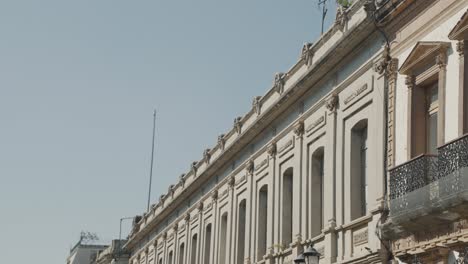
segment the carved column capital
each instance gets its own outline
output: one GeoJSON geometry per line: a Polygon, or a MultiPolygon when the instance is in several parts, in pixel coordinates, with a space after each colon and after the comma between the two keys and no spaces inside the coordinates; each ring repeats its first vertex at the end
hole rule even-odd
{"type": "Polygon", "coordinates": [[[253,160],[249,160],[245,166],[246,172],[247,170],[248,175],[253,175],[254,171],[254,162],[253,160]]]}
{"type": "Polygon", "coordinates": [[[284,73],[277,73],[275,74],[274,83],[274,90],[280,94],[282,94],[284,91],[284,87],[286,74],[284,73]]]}
{"type": "Polygon", "coordinates": [[[184,219],[187,225],[188,224],[189,224],[191,217],[190,213],[187,213],[184,218],[184,219]]]}
{"type": "Polygon", "coordinates": [[[172,228],[175,233],[177,233],[178,229],[179,228],[177,223],[175,224],[174,225],[172,228]]]}
{"type": "Polygon", "coordinates": [[[388,64],[386,74],[387,72],[387,77],[391,80],[397,79],[396,78],[398,74],[398,66],[399,62],[398,59],[394,58],[391,58],[388,64]]]}
{"type": "Polygon", "coordinates": [[[436,64],[441,68],[442,68],[446,67],[447,63],[447,57],[445,53],[443,52],[439,53],[436,57],[436,64]]]}
{"type": "Polygon", "coordinates": [[[277,146],[276,142],[274,142],[268,147],[267,152],[271,157],[275,157],[277,153],[277,146]]]}
{"type": "Polygon", "coordinates": [[[333,113],[337,110],[339,102],[339,98],[337,94],[333,94],[331,97],[326,100],[326,107],[329,111],[333,113]]]}
{"type": "Polygon", "coordinates": [[[405,85],[406,85],[408,89],[410,89],[414,88],[415,82],[415,77],[412,75],[407,75],[405,78],[405,85]]]}
{"type": "Polygon", "coordinates": [[[217,189],[212,192],[211,197],[213,200],[213,201],[217,201],[219,196],[219,193],[217,189]]]}
{"type": "Polygon", "coordinates": [[[314,53],[312,49],[313,44],[311,43],[304,43],[303,46],[301,53],[301,58],[304,63],[306,66],[310,66],[312,63],[312,61],[314,53]]]}
{"type": "Polygon", "coordinates": [[[459,41],[458,41],[456,45],[456,49],[459,54],[460,57],[463,57],[465,53],[465,41],[463,40],[459,41]]]}
{"type": "Polygon", "coordinates": [[[235,184],[235,177],[233,176],[231,176],[228,182],[228,184],[231,189],[234,188],[235,184]]]}
{"type": "Polygon", "coordinates": [[[204,207],[204,206],[203,202],[200,202],[197,207],[197,208],[200,214],[201,212],[202,214],[204,207]]]}
{"type": "Polygon", "coordinates": [[[304,133],[305,129],[304,128],[304,123],[303,121],[299,121],[294,127],[294,134],[298,137],[302,137],[304,133]]]}

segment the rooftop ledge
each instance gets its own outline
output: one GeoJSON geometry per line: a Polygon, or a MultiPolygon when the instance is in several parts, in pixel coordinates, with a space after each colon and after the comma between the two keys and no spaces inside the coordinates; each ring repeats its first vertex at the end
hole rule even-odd
{"type": "MultiPolygon", "coordinates": [[[[205,150],[202,160],[193,163],[189,172],[181,176],[178,183],[169,187],[168,193],[160,197],[159,203],[153,205],[136,224],[125,247],[132,248],[166,217],[185,199],[195,190],[200,187],[216,172],[221,169],[242,149],[282,113],[286,110],[319,81],[340,62],[345,55],[352,52],[357,45],[375,28],[373,18],[376,7],[374,1],[364,0],[358,0],[347,9],[338,10],[337,19],[331,28],[314,44],[306,43],[303,48],[301,56],[298,61],[287,73],[276,73],[273,87],[262,97],[255,97],[251,110],[243,117],[239,117],[234,120],[234,126],[227,134],[219,136],[217,145],[212,149],[205,150]]],[[[210,195],[208,194],[200,200],[204,200],[210,195]]],[[[188,212],[197,206],[195,204],[188,212]]],[[[224,179],[220,184],[226,183],[224,179]]],[[[244,163],[238,167],[244,167],[244,163]]]]}

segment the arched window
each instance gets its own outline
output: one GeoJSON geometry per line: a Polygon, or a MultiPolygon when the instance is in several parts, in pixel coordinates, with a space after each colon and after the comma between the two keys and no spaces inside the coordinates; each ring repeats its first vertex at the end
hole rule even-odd
{"type": "Polygon", "coordinates": [[[167,264],[173,264],[173,251],[170,251],[168,256],[168,260],[167,264]]]}
{"type": "Polygon", "coordinates": [[[161,257],[159,260],[159,264],[163,264],[163,259],[161,257]]]}
{"type": "Polygon", "coordinates": [[[205,239],[204,260],[204,264],[210,264],[211,246],[212,227],[211,223],[206,226],[205,233],[205,239]]]}
{"type": "Polygon", "coordinates": [[[246,200],[242,200],[239,205],[238,222],[238,231],[237,252],[237,264],[243,264],[245,256],[244,252],[245,248],[245,244],[246,214],[246,200]]]}
{"type": "Polygon", "coordinates": [[[293,226],[293,169],[289,168],[284,172],[283,177],[282,201],[282,244],[287,247],[292,243],[293,236],[292,232],[293,226]]]}
{"type": "Polygon", "coordinates": [[[178,264],[184,264],[184,260],[185,256],[184,257],[185,251],[185,245],[186,244],[182,243],[179,248],[179,259],[178,264]]]}
{"type": "Polygon", "coordinates": [[[261,261],[266,254],[267,246],[267,228],[268,206],[268,186],[264,185],[259,191],[258,210],[258,221],[257,225],[258,229],[257,250],[257,261],[261,261]]]}
{"type": "Polygon", "coordinates": [[[226,249],[227,243],[226,245],[227,237],[227,228],[228,218],[228,214],[227,212],[222,215],[221,220],[220,240],[219,258],[218,263],[221,264],[225,264],[226,262],[226,249]]]}
{"type": "Polygon", "coordinates": [[[359,121],[352,129],[351,136],[351,220],[354,220],[367,214],[368,204],[368,152],[367,154],[368,148],[367,142],[368,128],[367,119],[359,121]]]}
{"type": "Polygon", "coordinates": [[[198,240],[197,234],[196,234],[192,236],[191,251],[191,264],[196,264],[197,262],[197,250],[198,244],[197,246],[198,240]]]}
{"type": "Polygon", "coordinates": [[[311,200],[312,209],[311,216],[312,217],[311,222],[312,226],[311,229],[311,233],[312,237],[320,235],[324,226],[324,148],[322,147],[315,151],[312,157],[311,170],[312,168],[311,179],[312,183],[311,200]]]}

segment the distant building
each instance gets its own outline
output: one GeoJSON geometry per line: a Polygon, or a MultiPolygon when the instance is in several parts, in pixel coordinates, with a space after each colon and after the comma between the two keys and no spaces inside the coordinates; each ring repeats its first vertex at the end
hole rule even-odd
{"type": "Polygon", "coordinates": [[[105,250],[108,246],[102,245],[92,245],[84,244],[80,238],[80,241],[70,250],[70,254],[68,258],[67,259],[67,264],[91,264],[98,254],[105,250]]]}
{"type": "Polygon", "coordinates": [[[125,240],[114,240],[111,245],[107,247],[104,251],[102,251],[96,255],[95,260],[91,263],[94,264],[127,264],[129,260],[129,256],[128,252],[123,250],[122,247],[127,241],[125,240]]]}

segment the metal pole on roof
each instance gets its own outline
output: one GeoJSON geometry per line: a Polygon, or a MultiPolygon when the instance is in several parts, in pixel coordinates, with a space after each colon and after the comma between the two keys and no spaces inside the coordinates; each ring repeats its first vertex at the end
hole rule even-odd
{"type": "Polygon", "coordinates": [[[322,36],[324,32],[324,26],[326,15],[328,11],[327,6],[326,8],[327,2],[327,0],[319,0],[319,3],[318,4],[322,6],[322,17],[321,32],[322,36]]]}
{"type": "Polygon", "coordinates": [[[153,173],[154,157],[155,139],[156,120],[156,116],[157,112],[158,111],[154,110],[153,115],[153,127],[152,142],[151,161],[150,171],[149,184],[148,198],[147,205],[147,211],[151,210],[150,209],[151,198],[152,180],[153,173]]]}

